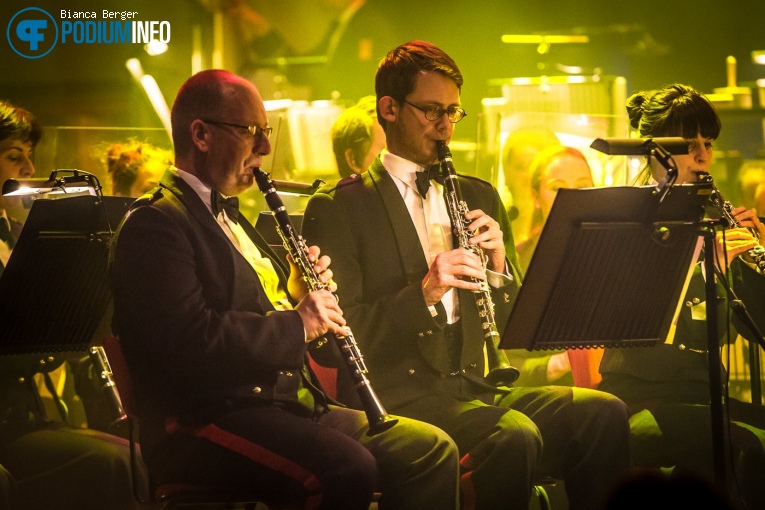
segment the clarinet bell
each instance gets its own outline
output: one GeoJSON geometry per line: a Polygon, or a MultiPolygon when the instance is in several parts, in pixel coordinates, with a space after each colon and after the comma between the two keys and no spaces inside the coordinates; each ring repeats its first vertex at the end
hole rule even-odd
{"type": "Polygon", "coordinates": [[[510,366],[501,366],[490,370],[484,379],[490,384],[496,386],[509,386],[517,380],[520,374],[519,370],[517,368],[510,366]]]}

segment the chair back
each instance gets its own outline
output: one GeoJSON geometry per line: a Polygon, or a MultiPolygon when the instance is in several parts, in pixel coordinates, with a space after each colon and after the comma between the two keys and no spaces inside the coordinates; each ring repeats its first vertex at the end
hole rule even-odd
{"type": "MultiPolygon", "coordinates": [[[[139,419],[139,413],[132,378],[119,339],[113,336],[106,336],[103,340],[103,348],[109,363],[123,408],[128,417],[128,429],[131,460],[131,470],[134,498],[141,504],[164,510],[169,510],[179,507],[193,506],[206,503],[219,505],[226,508],[241,508],[233,505],[237,503],[245,504],[244,508],[254,508],[265,505],[259,494],[254,494],[246,489],[217,488],[181,483],[156,484],[150,473],[146,472],[145,467],[140,459],[139,446],[136,441],[134,428],[139,419]],[[148,498],[143,497],[139,481],[142,472],[148,486],[148,498]]],[[[276,506],[266,506],[266,508],[280,508],[276,506]]]]}

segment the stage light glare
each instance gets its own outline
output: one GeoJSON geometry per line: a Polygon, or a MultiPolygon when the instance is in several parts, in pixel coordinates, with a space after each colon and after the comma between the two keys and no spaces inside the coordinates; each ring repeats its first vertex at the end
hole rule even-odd
{"type": "Polygon", "coordinates": [[[150,42],[144,45],[144,49],[148,55],[152,56],[156,56],[165,53],[168,49],[168,44],[160,41],[156,39],[152,39],[150,42]]]}

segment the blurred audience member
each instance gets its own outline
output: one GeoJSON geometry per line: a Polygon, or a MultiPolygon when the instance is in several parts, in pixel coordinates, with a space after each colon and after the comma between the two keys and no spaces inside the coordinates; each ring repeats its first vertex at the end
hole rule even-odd
{"type": "Polygon", "coordinates": [[[334,123],[331,130],[333,149],[339,173],[342,178],[346,177],[352,174],[360,174],[366,170],[385,146],[385,133],[377,120],[376,107],[376,99],[374,95],[363,98],[355,105],[345,110],[334,123]]]}
{"type": "Polygon", "coordinates": [[[155,147],[147,143],[131,141],[125,144],[117,143],[113,144],[108,148],[107,161],[107,168],[111,183],[112,195],[130,197],[138,197],[157,186],[162,175],[173,163],[173,156],[171,151],[155,147]]]}
{"type": "Polygon", "coordinates": [[[534,200],[531,193],[530,176],[530,165],[539,151],[550,146],[559,146],[560,142],[555,133],[545,128],[524,128],[512,132],[505,142],[502,153],[503,171],[505,183],[511,195],[511,200],[508,201],[508,214],[512,222],[511,226],[514,239],[518,242],[524,241],[532,235],[532,231],[536,228],[540,228],[541,218],[533,207],[534,200]]]}

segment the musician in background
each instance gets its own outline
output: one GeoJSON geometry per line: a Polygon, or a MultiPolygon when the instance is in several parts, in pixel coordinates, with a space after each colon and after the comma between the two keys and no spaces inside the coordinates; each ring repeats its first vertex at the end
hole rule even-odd
{"type": "MultiPolygon", "coordinates": [[[[224,70],[210,70],[193,75],[179,90],[171,115],[176,167],[167,171],[156,189],[140,198],[124,218],[112,247],[110,273],[114,298],[113,332],[118,335],[135,384],[136,396],[142,412],[140,426],[142,452],[151,474],[160,482],[179,482],[255,490],[266,500],[325,509],[367,509],[375,490],[381,490],[380,508],[403,509],[457,508],[458,451],[447,435],[433,426],[403,418],[387,431],[369,437],[366,415],[360,411],[333,406],[306,366],[306,347],[327,333],[344,334],[345,318],[330,290],[309,291],[296,266],[279,259],[236,208],[236,197],[254,184],[253,170],[271,150],[265,107],[254,84],[224,70]]],[[[318,277],[334,291],[330,259],[311,246],[310,253],[318,277]]]]}
{"type": "Polygon", "coordinates": [[[739,173],[739,178],[741,186],[742,205],[748,208],[754,208],[761,218],[765,213],[765,160],[760,159],[746,161],[742,166],[739,173]]]}
{"type": "Polygon", "coordinates": [[[133,197],[137,198],[157,186],[162,175],[173,163],[173,157],[171,151],[153,146],[149,144],[132,140],[126,143],[115,143],[109,146],[106,160],[107,170],[111,183],[111,194],[117,196],[133,197]]]}
{"type": "MultiPolygon", "coordinates": [[[[48,354],[0,355],[0,463],[5,480],[0,486],[0,506],[14,510],[48,510],[52,508],[67,510],[125,510],[138,508],[131,491],[129,451],[126,441],[97,431],[80,429],[49,419],[43,406],[33,377],[40,371],[40,358],[47,358],[48,354]]],[[[0,184],[10,178],[28,178],[34,174],[33,152],[42,135],[42,127],[31,113],[6,101],[0,101],[0,184]]],[[[21,231],[21,223],[9,218],[6,209],[20,206],[20,197],[0,197],[0,271],[4,268],[21,231]]],[[[62,361],[46,365],[52,368],[60,367],[62,361]]]]}
{"type": "Polygon", "coordinates": [[[346,109],[335,121],[331,129],[331,135],[334,154],[340,176],[344,178],[352,174],[360,174],[366,170],[385,146],[385,134],[377,120],[375,96],[365,96],[355,105],[346,109]]]}
{"type": "Polygon", "coordinates": [[[460,449],[462,501],[465,508],[527,508],[536,475],[550,475],[564,479],[571,509],[596,508],[628,467],[628,429],[626,408],[619,400],[598,391],[559,387],[499,389],[484,382],[484,340],[473,291],[480,287],[465,277],[488,278],[501,331],[519,286],[517,264],[508,218],[495,188],[476,178],[460,176],[459,183],[469,207],[468,222],[478,233],[472,239],[487,255],[489,268],[484,268],[476,254],[453,246],[451,221],[443,198],[443,184],[427,181],[427,169],[437,161],[436,140],[450,141],[456,124],[466,113],[460,106],[461,74],[455,62],[438,47],[423,41],[413,41],[395,48],[381,61],[376,78],[378,118],[385,131],[388,147],[359,178],[348,178],[320,190],[309,200],[302,228],[308,242],[316,243],[332,257],[341,303],[370,369],[370,377],[383,403],[397,414],[434,424],[449,433],[460,449]]]}
{"type": "MultiPolygon", "coordinates": [[[[531,194],[534,206],[535,214],[541,217],[542,223],[526,240],[516,244],[520,268],[525,274],[542,232],[542,228],[551,210],[558,190],[562,188],[581,188],[594,186],[589,165],[584,155],[577,149],[560,145],[552,145],[539,151],[532,161],[529,169],[531,194]]],[[[574,385],[568,353],[564,351],[529,351],[525,349],[508,350],[508,360],[522,371],[515,385],[522,386],[539,386],[549,384],[574,385]]]]}
{"type": "Polygon", "coordinates": [[[534,198],[531,185],[531,166],[537,154],[542,150],[548,147],[562,145],[557,136],[552,130],[542,127],[526,127],[514,131],[507,137],[502,149],[502,165],[504,182],[510,194],[508,205],[508,212],[511,222],[513,237],[517,244],[522,243],[539,232],[542,227],[542,220],[540,212],[534,205],[534,198]]]}
{"type": "MultiPolygon", "coordinates": [[[[42,128],[32,114],[5,101],[0,101],[0,187],[7,179],[22,179],[31,177],[35,171],[32,156],[35,147],[42,136],[42,128]]],[[[22,228],[21,222],[9,216],[7,210],[21,205],[21,197],[7,197],[0,195],[0,275],[8,262],[11,252],[14,247],[22,228]]]]}
{"type": "MultiPolygon", "coordinates": [[[[675,467],[678,471],[689,470],[709,476],[713,475],[709,380],[708,376],[705,277],[698,263],[682,306],[673,343],[641,348],[607,349],[600,366],[603,379],[599,388],[620,397],[629,407],[633,462],[638,466],[675,467]]],[[[721,124],[715,109],[706,97],[689,86],[674,83],[657,91],[638,92],[628,99],[627,109],[632,127],[643,137],[683,137],[690,142],[690,154],[673,156],[678,171],[677,183],[693,183],[709,172],[713,154],[713,144],[720,132],[721,124]]],[[[765,470],[765,408],[728,399],[726,429],[730,431],[731,453],[735,463],[735,476],[727,477],[733,485],[737,483],[749,508],[765,508],[765,486],[762,482],[762,474],[765,470]]],[[[752,209],[734,207],[731,214],[741,226],[725,230],[725,243],[721,231],[716,236],[716,265],[723,265],[726,255],[730,265],[727,274],[739,298],[743,300],[761,331],[765,331],[765,276],[755,271],[747,252],[758,244],[751,231],[759,233],[759,243],[765,243],[765,228],[752,209]]],[[[661,181],[667,170],[652,157],[640,178],[644,184],[661,181]]],[[[727,300],[717,302],[720,342],[724,340],[728,322],[727,300]]],[[[741,326],[733,313],[734,324],[744,337],[752,337],[748,329],[741,326]]],[[[718,282],[717,299],[726,297],[725,291],[718,282]]]]}

